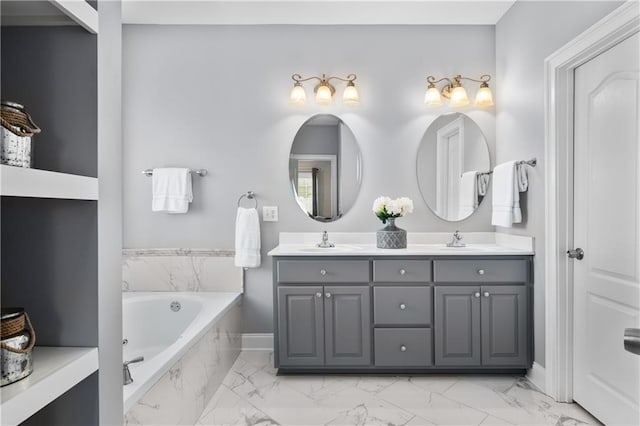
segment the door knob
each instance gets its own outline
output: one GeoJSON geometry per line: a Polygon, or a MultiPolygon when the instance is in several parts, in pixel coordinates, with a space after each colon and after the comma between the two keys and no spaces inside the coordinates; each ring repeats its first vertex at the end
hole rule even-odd
{"type": "Polygon", "coordinates": [[[407,348],[405,345],[401,345],[400,347],[400,351],[402,352],[406,352],[407,348]]]}
{"type": "Polygon", "coordinates": [[[474,295],[474,297],[479,298],[480,296],[480,292],[475,292],[474,295]]]}
{"type": "Polygon", "coordinates": [[[320,272],[320,274],[324,276],[325,274],[326,276],[327,272],[325,269],[321,269],[320,272]]]}
{"type": "Polygon", "coordinates": [[[635,354],[640,356],[640,329],[634,328],[626,328],[624,332],[624,347],[627,351],[635,354]]]}
{"type": "Polygon", "coordinates": [[[319,292],[318,292],[314,295],[318,298],[321,298],[322,296],[323,295],[319,292]]]}
{"type": "Polygon", "coordinates": [[[328,292],[325,294],[326,298],[331,298],[331,293],[328,292]]]}
{"type": "Polygon", "coordinates": [[[484,269],[480,269],[477,271],[479,275],[483,275],[485,274],[485,270],[484,269]]]}
{"type": "Polygon", "coordinates": [[[567,253],[568,257],[573,259],[582,260],[584,257],[584,251],[580,248],[575,248],[577,249],[568,250],[567,253]]]}
{"type": "Polygon", "coordinates": [[[404,275],[406,274],[406,270],[404,269],[400,269],[399,273],[401,274],[399,275],[404,275]]]}
{"type": "Polygon", "coordinates": [[[485,297],[489,297],[490,295],[490,293],[486,291],[483,293],[484,298],[485,297]]]}
{"type": "Polygon", "coordinates": [[[399,307],[401,310],[405,310],[406,308],[406,304],[402,303],[399,305],[399,307]]]}

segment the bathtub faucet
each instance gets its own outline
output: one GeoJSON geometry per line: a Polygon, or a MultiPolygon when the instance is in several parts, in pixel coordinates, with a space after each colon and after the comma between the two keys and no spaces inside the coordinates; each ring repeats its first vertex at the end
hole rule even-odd
{"type": "Polygon", "coordinates": [[[129,368],[129,364],[134,363],[136,363],[144,361],[144,356],[140,356],[128,361],[123,362],[123,384],[126,385],[131,384],[133,381],[129,368]]]}

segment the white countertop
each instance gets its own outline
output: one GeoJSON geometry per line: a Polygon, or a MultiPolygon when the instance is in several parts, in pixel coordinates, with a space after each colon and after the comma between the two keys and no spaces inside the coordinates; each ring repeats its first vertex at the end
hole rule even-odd
{"type": "Polygon", "coordinates": [[[463,243],[466,239],[466,247],[447,247],[446,243],[451,239],[451,234],[439,233],[408,233],[408,247],[404,249],[381,249],[376,247],[375,240],[375,233],[339,233],[329,234],[329,241],[336,245],[332,248],[320,248],[315,245],[320,241],[321,233],[280,233],[280,244],[269,252],[268,256],[441,256],[534,255],[534,242],[532,237],[486,232],[480,233],[463,233],[463,243]]]}

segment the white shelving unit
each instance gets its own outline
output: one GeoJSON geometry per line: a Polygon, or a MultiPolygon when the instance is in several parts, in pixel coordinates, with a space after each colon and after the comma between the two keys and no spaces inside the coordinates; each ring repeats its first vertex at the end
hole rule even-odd
{"type": "MultiPolygon", "coordinates": [[[[32,415],[39,422],[61,423],[56,416],[55,401],[69,391],[62,399],[78,405],[82,414],[73,412],[63,419],[75,424],[92,424],[98,415],[92,405],[99,400],[96,373],[99,369],[98,348],[81,346],[97,346],[97,314],[55,296],[72,291],[86,306],[97,305],[97,279],[91,269],[97,262],[97,228],[91,224],[97,210],[96,205],[82,202],[82,200],[98,201],[98,178],[80,175],[0,165],[0,194],[3,198],[2,217],[11,219],[14,230],[24,221],[37,227],[36,240],[43,234],[42,241],[33,242],[47,248],[35,251],[33,257],[22,263],[22,257],[13,256],[14,268],[3,268],[3,278],[6,272],[12,279],[2,279],[3,303],[6,291],[8,303],[11,298],[19,300],[18,305],[41,315],[39,329],[44,346],[35,346],[33,354],[34,371],[29,377],[0,389],[0,421],[1,425],[35,424],[32,415]],[[50,275],[43,279],[36,274],[15,273],[30,261],[34,267],[46,269],[50,275]],[[83,267],[66,274],[71,269],[69,257],[83,255],[83,267]],[[76,238],[69,232],[76,217],[86,233],[76,238]],[[74,334],[74,324],[88,324],[86,330],[74,334]],[[49,297],[44,304],[35,296],[35,292],[49,297]],[[90,407],[83,411],[83,403],[90,407]],[[80,202],[54,200],[81,200],[80,202]],[[26,217],[19,216],[26,211],[26,217]]],[[[1,27],[41,27],[45,28],[9,28],[6,33],[28,35],[25,41],[35,51],[39,50],[38,37],[60,37],[61,29],[52,27],[50,35],[46,27],[81,26],[86,32],[72,30],[64,32],[64,41],[82,47],[78,52],[92,52],[86,47],[98,32],[99,13],[86,0],[56,0],[26,1],[1,0],[0,5],[1,27]]],[[[91,81],[72,84],[64,72],[58,74],[62,82],[50,80],[50,70],[46,67],[24,78],[18,73],[3,73],[3,84],[13,88],[15,99],[31,98],[30,105],[47,105],[48,110],[41,110],[39,116],[49,119],[65,107],[67,100],[47,99],[44,94],[34,98],[28,79],[34,79],[48,87],[66,84],[80,93],[96,89],[91,81]]],[[[73,152],[74,145],[97,143],[97,127],[95,142],[90,139],[85,140],[86,132],[63,134],[50,125],[48,129],[57,149],[73,152]]],[[[29,250],[9,227],[2,231],[3,253],[25,253],[29,250]]],[[[86,152],[81,150],[77,162],[94,160],[86,152]]],[[[45,159],[43,165],[58,170],[56,161],[47,164],[45,159]]],[[[61,69],[60,64],[54,62],[53,70],[61,69]]],[[[98,60],[89,53],[87,61],[98,60]]],[[[3,52],[3,64],[10,53],[3,52]]],[[[16,69],[26,64],[17,61],[16,69]]],[[[71,164],[67,155],[65,165],[71,164]]],[[[89,110],[96,106],[88,103],[89,110]]]]}
{"type": "Polygon", "coordinates": [[[35,346],[33,353],[34,372],[29,376],[17,382],[1,388],[0,397],[2,403],[1,420],[2,425],[16,425],[22,422],[94,372],[98,369],[98,350],[94,348],[54,347],[41,347],[35,346]]]}
{"type": "Polygon", "coordinates": [[[42,198],[93,200],[98,200],[98,178],[61,173],[42,170],[0,165],[0,196],[7,196],[42,198]]]}
{"type": "Polygon", "coordinates": [[[98,12],[84,0],[49,0],[47,1],[3,1],[1,6],[3,25],[14,26],[42,26],[79,25],[86,29],[89,33],[98,34],[98,12]]]}

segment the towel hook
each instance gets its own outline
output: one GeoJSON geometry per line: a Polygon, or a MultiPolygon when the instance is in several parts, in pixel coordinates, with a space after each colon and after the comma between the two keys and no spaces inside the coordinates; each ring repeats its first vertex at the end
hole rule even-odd
{"type": "Polygon", "coordinates": [[[257,200],[255,197],[255,192],[253,191],[249,191],[246,193],[241,195],[239,198],[237,204],[239,208],[242,200],[242,199],[246,197],[247,199],[255,201],[254,202],[254,208],[257,208],[257,200]]]}

